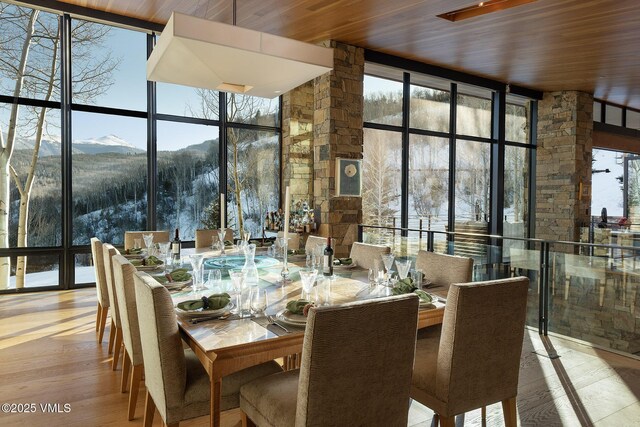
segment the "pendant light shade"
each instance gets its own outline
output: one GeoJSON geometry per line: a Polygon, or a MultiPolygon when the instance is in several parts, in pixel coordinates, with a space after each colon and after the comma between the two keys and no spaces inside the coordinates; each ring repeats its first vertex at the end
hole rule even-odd
{"type": "Polygon", "coordinates": [[[147,62],[147,76],[148,80],[244,94],[268,98],[274,98],[310,80],[331,70],[333,63],[333,49],[315,45],[222,23],[210,21],[174,12],[168,22],[147,62]]]}

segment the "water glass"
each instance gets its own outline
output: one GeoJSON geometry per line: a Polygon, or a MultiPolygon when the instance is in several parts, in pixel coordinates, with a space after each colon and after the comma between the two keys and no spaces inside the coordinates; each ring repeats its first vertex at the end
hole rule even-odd
{"type": "Polygon", "coordinates": [[[268,303],[267,296],[267,290],[256,286],[251,288],[250,305],[251,311],[254,315],[259,316],[263,315],[267,307],[268,303]]]}
{"type": "Polygon", "coordinates": [[[197,292],[202,289],[203,281],[203,268],[204,254],[194,254],[189,257],[193,272],[193,291],[197,292]]]}
{"type": "Polygon", "coordinates": [[[142,240],[139,238],[135,239],[134,240],[134,249],[139,249],[141,248],[141,244],[142,240]]]}
{"type": "Polygon", "coordinates": [[[222,285],[221,271],[217,269],[213,269],[208,272],[208,278],[206,284],[207,289],[211,290],[215,292],[221,292],[221,283],[222,285]]]}
{"type": "Polygon", "coordinates": [[[245,285],[245,273],[240,269],[234,269],[229,271],[229,273],[233,286],[236,297],[236,308],[232,312],[236,313],[240,317],[250,317],[251,315],[249,304],[249,287],[245,285]]]}
{"type": "Polygon", "coordinates": [[[419,288],[420,288],[423,282],[424,276],[424,275],[421,269],[416,269],[411,272],[411,277],[415,286],[419,288]]]}

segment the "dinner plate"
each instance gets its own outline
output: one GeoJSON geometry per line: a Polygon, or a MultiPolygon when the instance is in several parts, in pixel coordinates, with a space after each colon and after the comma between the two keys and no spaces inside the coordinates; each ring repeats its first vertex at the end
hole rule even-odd
{"type": "Polygon", "coordinates": [[[168,282],[170,281],[162,282],[156,279],[158,278],[156,277],[165,277],[163,276],[152,276],[156,281],[164,286],[169,290],[178,290],[183,289],[183,288],[192,284],[192,279],[186,280],[188,281],[178,281],[168,282]]]}
{"type": "Polygon", "coordinates": [[[233,302],[229,302],[229,304],[221,309],[211,310],[207,309],[207,310],[200,309],[194,310],[183,310],[176,306],[175,307],[176,313],[185,317],[191,318],[202,317],[212,317],[221,316],[227,312],[234,308],[233,302]]]}
{"type": "Polygon", "coordinates": [[[285,309],[281,311],[276,314],[276,318],[284,323],[295,326],[305,326],[307,322],[307,317],[303,315],[292,313],[285,309]]]}

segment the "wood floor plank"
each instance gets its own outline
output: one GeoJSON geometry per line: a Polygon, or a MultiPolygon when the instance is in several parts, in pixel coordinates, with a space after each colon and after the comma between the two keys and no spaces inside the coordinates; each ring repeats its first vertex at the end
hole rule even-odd
{"type": "MultiPolygon", "coordinates": [[[[96,305],[95,289],[76,290],[0,296],[0,401],[12,403],[69,403],[71,411],[67,413],[0,414],[0,426],[62,426],[66,427],[105,426],[141,426],[145,392],[140,389],[135,420],[127,421],[128,393],[120,393],[120,369],[111,372],[111,356],[107,354],[107,341],[98,344],[95,331],[96,305]]],[[[542,339],[534,330],[526,330],[520,366],[519,395],[517,405],[520,426],[633,425],[640,425],[640,360],[593,348],[576,341],[553,337],[542,339]],[[550,348],[562,357],[552,360],[545,355],[550,348]]],[[[430,426],[433,411],[413,401],[409,415],[409,426],[430,426]]],[[[501,404],[487,406],[487,426],[504,426],[501,404]]],[[[221,419],[224,426],[240,426],[239,410],[222,413],[221,419]]],[[[481,426],[480,409],[465,414],[465,426],[481,426]]],[[[208,416],[180,423],[182,427],[208,426],[208,416]]],[[[153,426],[162,426],[160,415],[156,414],[153,426]]]]}

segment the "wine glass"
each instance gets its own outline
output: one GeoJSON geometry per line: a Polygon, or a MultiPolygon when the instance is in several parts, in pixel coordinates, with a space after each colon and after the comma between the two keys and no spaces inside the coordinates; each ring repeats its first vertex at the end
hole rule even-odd
{"type": "Polygon", "coordinates": [[[204,254],[194,254],[189,257],[193,272],[193,290],[196,294],[201,288],[203,280],[203,266],[204,254]]]}
{"type": "Polygon", "coordinates": [[[300,275],[302,283],[303,292],[304,292],[303,298],[311,301],[311,294],[318,272],[316,269],[305,269],[300,270],[300,275]]]}
{"type": "Polygon", "coordinates": [[[221,254],[219,255],[225,255],[225,238],[226,230],[225,228],[221,228],[217,230],[221,250],[221,254]]]}
{"type": "Polygon", "coordinates": [[[317,244],[315,248],[315,257],[313,261],[313,265],[315,269],[319,271],[322,267],[323,260],[324,256],[324,250],[325,246],[322,244],[317,244]]]}
{"type": "Polygon", "coordinates": [[[385,267],[387,273],[389,273],[393,264],[395,257],[394,255],[390,253],[391,254],[385,254],[381,255],[381,257],[385,267]]]}
{"type": "Polygon", "coordinates": [[[410,260],[401,261],[399,260],[395,260],[398,271],[398,275],[401,280],[406,278],[408,276],[409,270],[410,270],[412,261],[410,260]]]}
{"type": "Polygon", "coordinates": [[[155,253],[153,243],[154,235],[150,233],[148,234],[143,234],[143,239],[149,256],[154,255],[155,255],[155,253]]]}
{"type": "Polygon", "coordinates": [[[167,272],[167,268],[171,259],[170,253],[170,249],[171,243],[169,242],[160,242],[162,243],[158,243],[159,255],[164,258],[164,270],[165,274],[167,272]]]}

